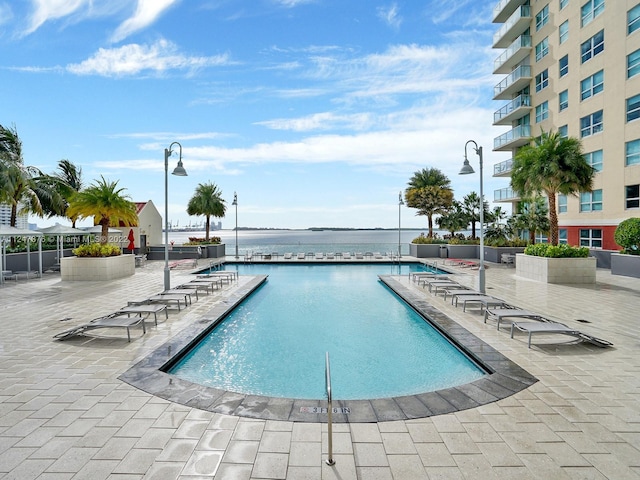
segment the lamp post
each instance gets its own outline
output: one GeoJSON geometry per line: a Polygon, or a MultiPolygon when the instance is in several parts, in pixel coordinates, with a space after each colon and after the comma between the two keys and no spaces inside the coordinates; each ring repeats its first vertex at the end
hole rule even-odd
{"type": "Polygon", "coordinates": [[[238,246],[238,209],[237,194],[235,191],[232,204],[235,206],[235,259],[239,259],[238,246]]]}
{"type": "Polygon", "coordinates": [[[172,148],[176,144],[179,148],[179,160],[176,167],[171,174],[178,176],[187,176],[187,173],[183,166],[182,159],[182,148],[181,144],[177,142],[174,142],[169,145],[169,149],[165,148],[164,153],[165,186],[165,257],[164,280],[164,290],[170,290],[170,284],[169,253],[169,245],[168,234],[169,230],[168,211],[168,161],[169,157],[173,153],[172,148]]]}
{"type": "Polygon", "coordinates": [[[485,293],[485,278],[484,255],[484,208],[483,185],[483,158],[482,147],[477,144],[474,140],[470,140],[465,143],[465,153],[463,166],[459,174],[463,175],[475,173],[467,158],[467,147],[470,142],[474,145],[474,149],[479,158],[480,190],[480,254],[479,277],[479,290],[481,293],[485,293]]]}
{"type": "Polygon", "coordinates": [[[402,192],[399,192],[399,201],[398,206],[399,204],[398,225],[398,257],[400,260],[401,256],[401,206],[405,204],[404,203],[402,196],[402,192]]]}

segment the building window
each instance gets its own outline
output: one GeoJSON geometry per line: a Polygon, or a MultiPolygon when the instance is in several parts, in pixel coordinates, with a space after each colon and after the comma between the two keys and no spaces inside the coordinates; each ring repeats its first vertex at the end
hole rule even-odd
{"type": "Polygon", "coordinates": [[[588,40],[581,45],[581,62],[584,63],[600,53],[604,50],[604,30],[602,30],[596,34],[588,40]]]}
{"type": "Polygon", "coordinates": [[[591,152],[584,155],[584,157],[587,163],[594,168],[595,171],[598,172],[602,171],[603,165],[603,150],[596,150],[598,151],[591,152]]]}
{"type": "Polygon", "coordinates": [[[604,111],[600,110],[591,114],[581,118],[580,122],[581,130],[581,137],[586,137],[602,131],[603,129],[603,112],[604,111]]]}
{"type": "Polygon", "coordinates": [[[630,34],[639,29],[640,27],[640,3],[628,11],[628,29],[627,33],[630,34]]]}
{"type": "Polygon", "coordinates": [[[568,127],[567,125],[563,125],[558,128],[558,134],[559,134],[561,138],[568,138],[568,127]]]}
{"type": "Polygon", "coordinates": [[[569,22],[568,20],[564,22],[559,26],[559,43],[561,44],[565,42],[568,38],[569,30],[569,22]]]}
{"type": "Polygon", "coordinates": [[[559,61],[559,76],[562,77],[568,74],[569,69],[568,64],[568,55],[564,55],[559,61]]]}
{"type": "Polygon", "coordinates": [[[627,122],[629,122],[640,118],[640,94],[632,97],[626,100],[626,118],[627,122]]]}
{"type": "Polygon", "coordinates": [[[535,80],[536,83],[535,88],[536,92],[538,92],[547,87],[549,82],[548,75],[548,69],[543,70],[540,74],[536,75],[535,80]]]}
{"type": "Polygon", "coordinates": [[[569,103],[568,102],[568,90],[565,90],[559,93],[559,111],[562,111],[568,108],[569,103]]]}
{"type": "Polygon", "coordinates": [[[591,192],[584,192],[580,194],[580,212],[601,211],[603,202],[602,201],[602,190],[598,189],[591,192]]]}
{"type": "Polygon", "coordinates": [[[560,228],[558,231],[558,243],[561,244],[567,244],[568,242],[568,233],[566,228],[560,228]]]}
{"type": "Polygon", "coordinates": [[[596,17],[603,12],[604,8],[604,0],[588,0],[581,8],[581,25],[584,26],[588,24],[596,17]]]}
{"type": "Polygon", "coordinates": [[[568,4],[568,0],[560,0],[559,3],[559,9],[561,10],[568,4]]]}
{"type": "Polygon", "coordinates": [[[543,121],[548,118],[548,101],[546,101],[541,104],[537,106],[535,110],[536,114],[536,123],[539,123],[543,121]]]}
{"type": "Polygon", "coordinates": [[[539,61],[547,55],[549,51],[548,44],[548,37],[545,37],[541,42],[536,45],[535,49],[536,61],[539,61]]]}
{"type": "Polygon", "coordinates": [[[537,14],[536,15],[536,31],[540,30],[542,27],[548,23],[549,15],[549,5],[547,5],[537,14]]]}
{"type": "Polygon", "coordinates": [[[640,49],[633,52],[627,56],[627,77],[630,78],[640,73],[640,49]]]}
{"type": "Polygon", "coordinates": [[[580,246],[594,248],[602,248],[602,229],[580,229],[580,246]]]}
{"type": "Polygon", "coordinates": [[[625,200],[627,209],[636,208],[640,208],[640,185],[631,185],[625,187],[625,200]]]}
{"type": "Polygon", "coordinates": [[[557,203],[558,213],[566,213],[567,211],[567,195],[561,194],[558,195],[557,203]]]}
{"type": "Polygon", "coordinates": [[[626,143],[626,166],[635,165],[640,165],[640,139],[636,140],[630,141],[626,143]]]}
{"type": "Polygon", "coordinates": [[[581,81],[581,100],[584,100],[603,91],[604,75],[604,71],[600,69],[600,71],[585,79],[581,81]]]}

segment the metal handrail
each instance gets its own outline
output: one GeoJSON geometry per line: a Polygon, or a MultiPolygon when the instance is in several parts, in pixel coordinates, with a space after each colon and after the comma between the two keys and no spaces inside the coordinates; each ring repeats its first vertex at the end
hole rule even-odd
{"type": "Polygon", "coordinates": [[[328,411],[327,409],[328,417],[328,457],[326,461],[325,460],[326,464],[331,466],[335,464],[335,460],[333,459],[332,436],[332,415],[333,411],[332,402],[331,379],[330,366],[329,354],[327,351],[325,354],[325,383],[326,391],[328,402],[328,411]]]}

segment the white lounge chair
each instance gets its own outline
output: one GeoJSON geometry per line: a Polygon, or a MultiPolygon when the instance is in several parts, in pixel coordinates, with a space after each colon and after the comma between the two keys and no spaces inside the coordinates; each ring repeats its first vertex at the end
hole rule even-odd
{"type": "Polygon", "coordinates": [[[73,336],[81,335],[88,331],[101,328],[126,328],[128,341],[131,342],[130,332],[130,328],[139,324],[141,324],[143,330],[143,334],[146,333],[146,329],[143,316],[139,315],[130,316],[122,313],[116,313],[106,316],[97,318],[85,324],[77,326],[59,333],[53,337],[59,340],[64,340],[73,336]]]}
{"type": "Polygon", "coordinates": [[[286,260],[291,260],[293,258],[293,254],[289,252],[288,252],[284,254],[283,258],[286,260]]]}
{"type": "Polygon", "coordinates": [[[484,309],[492,307],[508,307],[508,304],[502,300],[491,296],[483,295],[457,295],[455,298],[455,305],[457,308],[459,303],[462,303],[463,307],[463,312],[466,312],[466,308],[467,304],[480,304],[480,312],[483,313],[484,309]]]}
{"type": "Polygon", "coordinates": [[[348,252],[343,252],[342,254],[342,258],[345,259],[350,260],[351,258],[351,254],[348,252]]]}
{"type": "Polygon", "coordinates": [[[306,256],[304,253],[298,253],[297,255],[297,259],[300,260],[305,260],[306,256]]]}
{"type": "Polygon", "coordinates": [[[330,252],[326,254],[326,258],[329,259],[333,259],[335,258],[335,254],[332,252],[330,252]]]}
{"type": "Polygon", "coordinates": [[[320,252],[315,254],[315,259],[318,260],[323,260],[324,258],[324,253],[320,252]]]}
{"type": "Polygon", "coordinates": [[[499,309],[485,309],[484,323],[487,323],[487,318],[495,319],[497,323],[497,328],[499,331],[501,322],[505,319],[511,318],[530,319],[545,322],[550,322],[551,320],[537,313],[530,311],[516,308],[510,309],[501,308],[499,309]]]}
{"type": "Polygon", "coordinates": [[[577,330],[571,328],[561,323],[551,322],[544,322],[540,323],[536,322],[513,322],[511,328],[511,338],[513,338],[516,329],[528,333],[528,348],[531,348],[531,340],[533,334],[560,334],[572,336],[597,346],[600,347],[605,347],[612,346],[613,344],[605,340],[594,337],[577,330]]]}

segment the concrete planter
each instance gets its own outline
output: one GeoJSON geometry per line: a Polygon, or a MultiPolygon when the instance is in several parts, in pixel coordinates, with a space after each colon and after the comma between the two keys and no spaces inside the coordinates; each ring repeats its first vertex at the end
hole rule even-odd
{"type": "Polygon", "coordinates": [[[446,248],[446,244],[414,244],[412,243],[409,245],[410,249],[410,256],[418,258],[436,258],[440,257],[440,251],[441,247],[446,248]]]}
{"type": "Polygon", "coordinates": [[[615,253],[610,254],[611,264],[611,274],[616,275],[626,276],[640,278],[640,255],[631,255],[615,253]]]}
{"type": "Polygon", "coordinates": [[[479,245],[471,244],[473,245],[466,245],[449,244],[447,247],[448,254],[448,258],[466,259],[473,258],[479,258],[479,245]]]}
{"type": "Polygon", "coordinates": [[[133,275],[135,272],[135,255],[124,255],[109,257],[66,257],[61,260],[61,279],[64,281],[106,281],[133,275]]]}
{"type": "Polygon", "coordinates": [[[496,263],[501,263],[502,254],[509,254],[513,255],[524,252],[524,247],[499,247],[485,246],[484,253],[485,261],[496,263]]]}
{"type": "Polygon", "coordinates": [[[596,278],[596,258],[592,257],[582,258],[554,258],[540,257],[523,254],[516,254],[516,275],[536,281],[555,284],[595,284],[596,278]]]}

